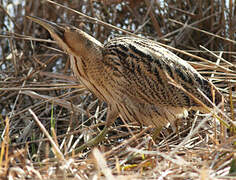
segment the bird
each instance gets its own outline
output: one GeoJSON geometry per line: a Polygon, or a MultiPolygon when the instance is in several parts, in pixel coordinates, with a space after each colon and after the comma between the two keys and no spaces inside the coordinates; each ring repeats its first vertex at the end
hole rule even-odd
{"type": "Polygon", "coordinates": [[[139,37],[127,36],[114,37],[105,43],[100,42],[90,35],[80,29],[70,25],[60,24],[55,23],[42,19],[38,17],[28,16],[28,18],[44,27],[61,48],[70,56],[70,61],[74,76],[90,91],[98,98],[107,103],[107,109],[106,124],[100,134],[77,149],[79,151],[83,150],[88,147],[96,145],[103,140],[109,128],[118,117],[122,118],[126,121],[135,121],[142,125],[149,126],[160,130],[169,123],[173,123],[180,118],[187,117],[190,110],[198,110],[201,112],[206,112],[206,106],[209,112],[214,108],[214,104],[218,105],[223,101],[223,96],[214,84],[205,78],[186,61],[167,49],[160,45],[155,41],[139,37]]]}

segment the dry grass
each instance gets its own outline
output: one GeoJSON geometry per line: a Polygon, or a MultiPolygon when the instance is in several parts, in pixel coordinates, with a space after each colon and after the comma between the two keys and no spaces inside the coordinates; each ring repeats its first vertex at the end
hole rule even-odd
{"type": "Polygon", "coordinates": [[[1,179],[235,179],[236,165],[235,134],[236,78],[236,48],[235,44],[236,22],[236,14],[235,1],[230,0],[226,3],[222,1],[175,1],[171,0],[159,1],[112,0],[68,1],[57,0],[60,6],[48,1],[41,1],[23,0],[21,4],[15,4],[10,1],[0,0],[0,114],[1,124],[0,129],[1,137],[0,174],[1,179]],[[134,123],[126,123],[118,119],[110,129],[109,133],[105,140],[93,150],[88,149],[80,154],[74,154],[73,150],[89,138],[96,135],[103,127],[106,114],[106,104],[95,97],[73,78],[67,55],[60,50],[50,38],[49,34],[38,25],[24,17],[31,14],[55,22],[67,23],[79,27],[103,42],[108,38],[119,35],[137,35],[150,38],[159,42],[185,59],[203,75],[208,78],[218,87],[225,97],[225,105],[221,110],[215,107],[215,111],[204,115],[197,112],[192,112],[189,117],[179,122],[179,133],[174,134],[169,126],[163,129],[161,137],[154,143],[150,136],[151,128],[147,127],[141,127],[134,123]]]}

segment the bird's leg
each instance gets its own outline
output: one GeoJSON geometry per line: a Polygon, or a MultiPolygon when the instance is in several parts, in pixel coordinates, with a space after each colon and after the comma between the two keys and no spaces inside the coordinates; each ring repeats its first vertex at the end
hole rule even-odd
{"type": "Polygon", "coordinates": [[[102,141],[107,133],[109,128],[113,123],[116,119],[118,117],[118,113],[117,112],[114,108],[108,107],[106,120],[106,124],[102,131],[94,138],[90,140],[84,144],[77,148],[76,148],[75,152],[76,154],[80,152],[89,147],[97,145],[98,143],[102,141]]]}
{"type": "Polygon", "coordinates": [[[108,127],[106,124],[105,126],[101,132],[94,138],[90,140],[84,144],[77,148],[76,148],[74,152],[75,152],[76,155],[78,153],[89,147],[97,145],[97,144],[103,140],[108,131],[108,127]]]}

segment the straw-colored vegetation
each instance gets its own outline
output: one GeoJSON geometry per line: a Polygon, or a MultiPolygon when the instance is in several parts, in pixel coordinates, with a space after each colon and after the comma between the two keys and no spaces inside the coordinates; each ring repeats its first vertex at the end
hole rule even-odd
{"type": "Polygon", "coordinates": [[[1,136],[0,177],[4,179],[168,179],[236,179],[236,173],[235,126],[236,86],[236,9],[234,0],[206,0],[202,1],[154,0],[90,0],[68,1],[57,0],[52,2],[48,0],[0,0],[0,117],[1,121],[0,132],[1,136]],[[101,42],[118,35],[137,35],[158,41],[187,61],[203,75],[212,81],[225,97],[224,108],[217,108],[209,114],[202,114],[192,111],[188,118],[178,121],[178,133],[173,133],[172,128],[168,126],[162,130],[161,135],[155,143],[151,138],[150,133],[152,129],[148,127],[140,127],[139,124],[127,122],[117,119],[103,142],[93,149],[88,149],[78,154],[73,153],[74,149],[92,137],[99,133],[104,126],[104,120],[106,116],[106,104],[100,101],[73,77],[67,55],[51,40],[48,32],[37,24],[27,19],[25,15],[31,15],[43,18],[54,22],[70,24],[80,28],[93,36],[101,42]]]}

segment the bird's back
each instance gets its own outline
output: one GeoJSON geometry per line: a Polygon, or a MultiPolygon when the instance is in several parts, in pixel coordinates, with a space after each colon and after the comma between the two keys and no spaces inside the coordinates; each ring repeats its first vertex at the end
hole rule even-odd
{"type": "MultiPolygon", "coordinates": [[[[156,43],[152,41],[139,38],[129,37],[119,37],[108,41],[104,46],[104,64],[113,72],[109,75],[112,81],[109,88],[113,94],[114,100],[120,104],[121,111],[127,111],[127,113],[122,116],[132,116],[137,119],[140,119],[140,116],[146,113],[155,116],[155,112],[158,117],[170,119],[167,115],[174,116],[178,114],[183,114],[192,107],[196,109],[201,106],[201,105],[180,88],[176,86],[179,85],[203,103],[209,107],[213,105],[205,98],[207,97],[213,102],[212,89],[215,89],[215,103],[217,104],[221,102],[222,96],[212,83],[204,78],[191,66],[186,62],[168,50],[160,46],[156,43]],[[173,85],[174,81],[177,85],[173,85]],[[203,96],[201,92],[205,93],[203,96]]],[[[171,119],[175,119],[178,117],[174,117],[171,119]]]]}

